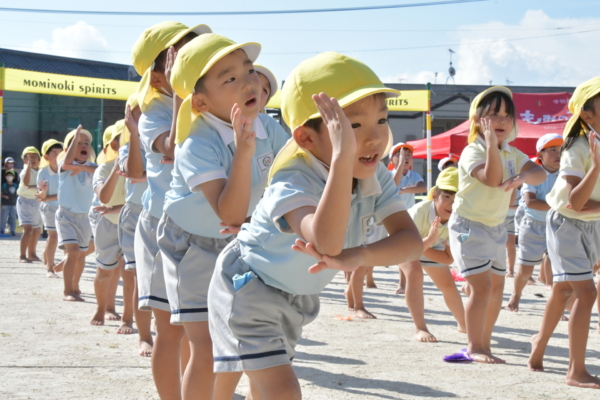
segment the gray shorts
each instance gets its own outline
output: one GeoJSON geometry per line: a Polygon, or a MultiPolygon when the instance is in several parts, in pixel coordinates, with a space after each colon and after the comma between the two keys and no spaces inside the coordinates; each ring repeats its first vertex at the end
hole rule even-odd
{"type": "MultiPolygon", "coordinates": [[[[423,255],[422,254],[419,260],[422,266],[425,267],[448,267],[448,265],[442,264],[439,263],[430,259],[423,255]]],[[[445,247],[443,243],[439,242],[430,248],[432,248],[432,249],[444,251],[445,247]]]]}
{"type": "Polygon", "coordinates": [[[139,310],[149,311],[153,308],[165,311],[170,311],[163,273],[163,267],[162,258],[157,243],[157,228],[159,220],[151,215],[147,210],[143,209],[140,215],[135,233],[134,247],[135,251],[137,284],[138,284],[139,310]]]}
{"type": "Polygon", "coordinates": [[[464,277],[481,273],[490,270],[493,274],[504,276],[506,272],[506,249],[507,233],[503,223],[492,227],[461,217],[453,213],[449,221],[449,229],[450,245],[454,260],[458,266],[461,274],[464,277]]]}
{"type": "Polygon", "coordinates": [[[128,272],[136,269],[135,257],[134,242],[136,226],[142,210],[142,207],[136,204],[130,203],[126,203],[121,210],[118,223],[118,239],[124,259],[124,269],[128,272]]]}
{"type": "Polygon", "coordinates": [[[522,265],[536,265],[542,263],[543,255],[547,250],[546,233],[546,221],[542,222],[525,215],[521,221],[519,229],[519,244],[517,256],[518,258],[518,263],[522,265]]]}
{"type": "Polygon", "coordinates": [[[208,289],[218,255],[234,237],[219,239],[190,234],[182,229],[164,213],[158,225],[158,243],[163,261],[163,268],[168,298],[171,309],[171,324],[180,324],[184,322],[208,321],[208,307],[207,303],[208,289]]]}
{"type": "Polygon", "coordinates": [[[118,226],[96,212],[90,209],[89,216],[90,222],[94,236],[95,253],[96,261],[96,266],[101,269],[110,271],[118,268],[118,259],[121,253],[121,251],[118,240],[118,226]]]}
{"type": "Polygon", "coordinates": [[[548,252],[551,262],[555,282],[593,280],[593,267],[600,258],[600,221],[583,221],[565,217],[551,208],[547,215],[547,223],[546,232],[547,236],[548,252]]]}
{"type": "Polygon", "coordinates": [[[56,231],[56,213],[58,209],[58,206],[51,205],[46,202],[40,203],[40,211],[42,220],[44,225],[44,229],[47,231],[56,231]]]}
{"type": "Polygon", "coordinates": [[[74,213],[59,206],[56,215],[56,225],[58,237],[58,248],[64,250],[64,245],[73,243],[78,244],[81,251],[87,251],[89,247],[89,243],[93,238],[92,230],[88,215],[85,213],[74,213]]]}
{"type": "Polygon", "coordinates": [[[523,217],[524,217],[525,213],[525,210],[523,206],[519,206],[514,216],[515,231],[518,232],[519,232],[519,228],[523,217]]]}
{"type": "Polygon", "coordinates": [[[41,223],[40,202],[36,199],[30,199],[20,196],[17,199],[17,211],[19,223],[19,226],[30,225],[34,228],[41,228],[41,223]]]}
{"type": "Polygon", "coordinates": [[[267,285],[260,278],[255,277],[235,292],[232,282],[233,276],[237,274],[242,275],[250,271],[250,267],[241,260],[240,248],[238,240],[234,240],[219,254],[208,292],[209,325],[213,346],[214,372],[232,372],[265,369],[280,365],[290,364],[295,354],[294,348],[301,335],[302,327],[313,321],[318,315],[320,304],[318,295],[293,295],[267,285]]]}
{"type": "Polygon", "coordinates": [[[515,215],[517,214],[511,214],[513,215],[508,214],[505,219],[504,224],[504,226],[507,232],[507,234],[515,235],[519,232],[516,230],[515,221],[515,215]]]}

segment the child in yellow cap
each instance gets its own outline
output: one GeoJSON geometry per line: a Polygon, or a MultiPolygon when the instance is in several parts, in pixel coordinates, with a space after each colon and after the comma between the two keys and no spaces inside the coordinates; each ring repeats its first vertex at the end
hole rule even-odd
{"type": "Polygon", "coordinates": [[[120,136],[120,144],[118,160],[120,168],[120,174],[126,178],[125,190],[126,194],[126,202],[121,211],[118,223],[119,244],[123,253],[124,267],[123,278],[128,280],[128,275],[132,275],[134,280],[133,309],[139,337],[139,348],[137,353],[141,356],[150,357],[152,353],[153,340],[151,330],[151,321],[152,315],[151,311],[138,309],[138,292],[136,274],[135,245],[135,233],[137,225],[143,206],[142,198],[148,186],[145,174],[145,155],[139,137],[138,124],[141,113],[136,94],[132,94],[128,99],[125,112],[125,130],[120,136]],[[137,179],[132,177],[134,175],[139,176],[137,179]]]}
{"type": "MultiPolygon", "coordinates": [[[[323,53],[300,64],[287,79],[281,93],[283,117],[294,136],[279,153],[270,172],[270,183],[251,220],[219,256],[209,291],[208,309],[216,373],[247,373],[252,386],[265,398],[301,399],[300,385],[290,364],[303,326],[314,320],[319,312],[319,294],[339,270],[353,270],[364,265],[391,265],[418,258],[422,250],[422,241],[400,198],[392,178],[380,161],[387,152],[389,133],[385,98],[399,93],[384,86],[372,70],[359,61],[337,53],[323,53]],[[367,233],[374,224],[384,224],[391,236],[373,244],[365,245],[367,233]],[[294,244],[296,251],[289,250],[294,244]]],[[[231,389],[220,398],[229,400],[233,393],[231,389]]]]}
{"type": "Polygon", "coordinates": [[[47,270],[47,277],[57,277],[54,271],[54,259],[56,250],[58,243],[58,238],[56,230],[56,213],[58,209],[58,188],[59,184],[58,165],[57,159],[59,155],[63,150],[63,144],[53,138],[43,143],[42,148],[43,163],[46,164],[40,171],[37,178],[37,185],[38,191],[35,197],[41,202],[40,207],[41,215],[44,227],[48,234],[44,251],[44,258],[47,270]]]}
{"type": "Polygon", "coordinates": [[[133,66],[142,77],[138,89],[138,101],[142,114],[139,121],[139,133],[146,157],[148,188],[144,195],[143,208],[138,223],[134,246],[136,257],[136,268],[139,296],[139,306],[142,310],[154,312],[157,330],[163,333],[156,336],[155,343],[161,351],[152,353],[152,367],[154,380],[160,398],[178,398],[181,394],[180,375],[179,366],[180,362],[181,340],[185,334],[182,327],[170,324],[170,308],[168,302],[163,274],[163,267],[157,242],[156,228],[163,213],[165,194],[169,189],[172,175],[176,133],[174,116],[181,103],[181,99],[173,95],[170,80],[171,70],[178,51],[196,36],[211,32],[209,26],[201,25],[192,28],[177,22],[167,21],[155,25],[145,30],[136,42],[132,51],[133,66]]]}
{"type": "Polygon", "coordinates": [[[123,268],[123,262],[118,237],[118,217],[125,200],[125,179],[116,173],[120,168],[116,160],[120,137],[124,129],[124,121],[120,120],[106,129],[103,138],[103,149],[99,157],[99,165],[94,174],[93,181],[94,196],[89,214],[90,221],[94,237],[96,265],[96,274],[94,280],[94,290],[97,302],[96,310],[91,320],[91,325],[103,325],[106,319],[123,321],[116,333],[129,334],[133,333],[133,279],[131,275],[124,276],[123,293],[123,318],[117,314],[115,306],[115,295],[123,268]]]}
{"type": "Polygon", "coordinates": [[[59,156],[59,176],[58,199],[59,205],[56,215],[56,223],[58,238],[58,247],[67,253],[63,263],[63,276],[64,286],[63,301],[83,301],[79,287],[79,282],[85,266],[85,256],[93,251],[93,237],[88,215],[93,198],[92,178],[97,166],[94,162],[96,158],[91,147],[92,139],[91,133],[80,126],[75,130],[71,131],[64,140],[65,151],[59,156]]]}
{"type": "Polygon", "coordinates": [[[502,359],[491,354],[491,338],[493,329],[501,308],[506,270],[506,249],[507,233],[504,224],[510,203],[513,190],[524,183],[535,185],[542,183],[546,177],[545,171],[517,149],[508,144],[518,136],[512,92],[508,88],[499,86],[490,88],[479,94],[473,101],[470,108],[471,130],[468,138],[469,144],[464,150],[459,161],[459,189],[456,195],[449,224],[449,235],[452,254],[471,291],[466,307],[466,322],[468,341],[467,351],[474,361],[486,363],[504,363],[502,359]]]}
{"type": "Polygon", "coordinates": [[[41,216],[39,208],[39,204],[36,198],[37,190],[37,178],[40,161],[40,153],[35,147],[29,146],[24,149],[22,155],[24,162],[24,168],[20,174],[20,183],[17,192],[18,196],[17,203],[17,210],[19,225],[23,227],[23,233],[20,242],[20,262],[25,263],[30,263],[33,261],[43,261],[36,255],[36,249],[41,231],[41,216]]]}
{"type": "Polygon", "coordinates": [[[166,286],[171,312],[171,324],[183,324],[190,343],[191,357],[183,378],[183,398],[198,398],[214,384],[211,355],[212,345],[208,332],[208,314],[207,303],[208,287],[218,255],[234,237],[229,229],[223,233],[222,223],[230,227],[239,227],[251,216],[266,187],[269,167],[289,137],[278,122],[266,114],[260,114],[264,97],[269,97],[261,89],[260,78],[252,66],[260,51],[260,46],[255,43],[238,44],[220,35],[206,34],[191,40],[178,54],[171,77],[171,84],[177,95],[184,99],[177,118],[177,143],[171,190],[167,192],[163,215],[158,226],[158,243],[163,261],[166,286]]]}
{"type": "Polygon", "coordinates": [[[571,293],[576,297],[571,313],[569,324],[569,365],[565,382],[572,386],[600,389],[600,379],[586,371],[585,359],[592,308],[597,297],[597,290],[594,285],[593,268],[600,258],[600,149],[598,145],[600,126],[600,77],[596,77],[581,84],[576,88],[569,102],[569,110],[573,115],[565,126],[559,175],[552,190],[545,198],[550,208],[546,219],[548,252],[552,265],[554,283],[546,307],[540,330],[532,339],[532,350],[528,365],[531,371],[543,371],[543,358],[548,342],[562,315],[571,293]]]}
{"type": "Polygon", "coordinates": [[[544,256],[547,251],[546,228],[546,221],[547,213],[550,208],[546,201],[546,197],[552,189],[558,177],[560,162],[560,150],[564,141],[561,135],[554,133],[550,133],[539,138],[536,145],[537,153],[536,163],[540,164],[547,173],[547,180],[536,186],[524,184],[522,188],[522,195],[525,199],[524,215],[519,226],[518,236],[519,240],[518,259],[519,268],[514,279],[513,292],[507,306],[510,311],[517,312],[523,290],[532,276],[535,265],[543,264],[544,256]]]}
{"type": "Polygon", "coordinates": [[[406,303],[416,328],[415,340],[423,342],[437,342],[436,337],[430,333],[425,322],[423,288],[423,272],[424,270],[443,295],[445,303],[457,322],[459,332],[466,332],[464,308],[461,297],[453,278],[450,266],[454,261],[450,250],[447,224],[451,216],[455,195],[458,190],[458,170],[454,167],[448,167],[441,172],[437,179],[436,185],[428,199],[416,204],[408,210],[423,239],[425,251],[419,260],[401,264],[400,267],[407,277],[406,296],[406,303]]]}

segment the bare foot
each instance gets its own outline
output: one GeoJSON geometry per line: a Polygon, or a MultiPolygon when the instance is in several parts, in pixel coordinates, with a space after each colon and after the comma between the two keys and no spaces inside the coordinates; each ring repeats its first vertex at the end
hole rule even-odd
{"type": "Polygon", "coordinates": [[[537,283],[533,277],[529,277],[528,282],[527,280],[527,285],[531,285],[535,286],[537,283]]]}
{"type": "Polygon", "coordinates": [[[561,317],[560,321],[568,322],[569,320],[569,318],[565,315],[563,314],[561,317]]]}
{"type": "Polygon", "coordinates": [[[120,326],[115,333],[120,334],[133,334],[134,332],[133,325],[133,321],[122,321],[122,322],[120,326]]]}
{"type": "Polygon", "coordinates": [[[42,262],[42,260],[36,255],[32,255],[34,256],[30,256],[27,258],[33,262],[42,262]]]}
{"type": "Polygon", "coordinates": [[[64,260],[58,264],[53,267],[54,272],[61,272],[63,270],[64,260]]]}
{"type": "Polygon", "coordinates": [[[530,371],[539,372],[544,372],[543,361],[543,353],[540,355],[536,354],[536,352],[539,342],[538,338],[538,334],[534,334],[531,339],[532,347],[532,351],[529,359],[527,364],[530,371]]]}
{"type": "Polygon", "coordinates": [[[586,371],[582,373],[578,374],[570,373],[568,371],[565,381],[567,385],[579,387],[596,389],[600,389],[600,379],[595,377],[591,375],[586,371]]]}
{"type": "Polygon", "coordinates": [[[55,272],[51,270],[47,270],[46,273],[46,277],[49,278],[58,278],[58,277],[55,272]]]}
{"type": "Polygon", "coordinates": [[[81,295],[82,292],[81,291],[79,288],[77,288],[73,290],[73,292],[79,295],[81,295]]]}
{"type": "Polygon", "coordinates": [[[459,324],[458,323],[457,330],[460,333],[465,333],[466,335],[467,331],[466,327],[464,327],[459,324]]]}
{"type": "Polygon", "coordinates": [[[511,271],[509,270],[506,275],[506,278],[514,278],[514,271],[511,271]]]}
{"type": "Polygon", "coordinates": [[[101,311],[97,310],[90,322],[91,325],[99,326],[104,325],[105,314],[101,311]]]}
{"type": "Polygon", "coordinates": [[[504,364],[505,360],[499,358],[489,353],[482,353],[477,352],[473,353],[468,353],[469,355],[475,362],[493,364],[504,364]]]}
{"type": "Polygon", "coordinates": [[[519,308],[520,296],[518,296],[514,293],[513,293],[507,305],[507,307],[510,311],[514,312],[518,312],[519,308]]]}
{"type": "Polygon", "coordinates": [[[64,294],[63,299],[65,301],[79,302],[83,302],[86,300],[81,297],[80,297],[78,293],[73,292],[69,292],[71,293],[64,294]]]}
{"type": "Polygon", "coordinates": [[[545,287],[546,290],[551,291],[552,291],[552,285],[550,284],[546,284],[545,287]]]}
{"type": "Polygon", "coordinates": [[[364,319],[376,319],[376,317],[365,309],[364,308],[361,308],[354,310],[354,314],[352,316],[353,318],[364,319]]]}
{"type": "Polygon", "coordinates": [[[111,321],[121,321],[121,316],[115,311],[117,310],[106,310],[105,315],[104,313],[104,318],[111,321]]]}
{"type": "Polygon", "coordinates": [[[376,285],[374,280],[370,279],[367,279],[366,282],[366,287],[369,288],[373,289],[377,289],[377,285],[376,285]]]}
{"type": "Polygon", "coordinates": [[[405,287],[399,286],[396,291],[395,294],[399,294],[400,295],[405,294],[405,287]]]}
{"type": "Polygon", "coordinates": [[[418,330],[416,334],[415,335],[415,339],[420,342],[433,343],[437,343],[438,341],[436,337],[427,331],[422,330],[418,330]]]}
{"type": "Polygon", "coordinates": [[[26,256],[20,256],[19,261],[21,263],[30,263],[33,261],[29,260],[26,256]]]}
{"type": "Polygon", "coordinates": [[[141,356],[146,357],[150,357],[152,356],[152,352],[153,346],[152,342],[149,342],[141,340],[139,342],[139,347],[138,354],[141,356]]]}

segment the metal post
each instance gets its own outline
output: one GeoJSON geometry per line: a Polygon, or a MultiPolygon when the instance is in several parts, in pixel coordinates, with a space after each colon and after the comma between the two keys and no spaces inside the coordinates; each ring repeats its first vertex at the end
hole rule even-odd
{"type": "Polygon", "coordinates": [[[100,117],[98,124],[95,140],[96,140],[96,154],[99,155],[102,150],[103,143],[102,139],[103,131],[103,123],[104,103],[104,99],[99,99],[101,100],[100,117]]]}
{"type": "MultiPolygon", "coordinates": [[[[4,64],[0,62],[0,165],[3,165],[2,148],[3,121],[3,92],[5,85],[4,80],[5,82],[5,75],[4,64]]],[[[1,233],[4,232],[3,228],[1,233]]]]}
{"type": "Polygon", "coordinates": [[[431,83],[427,83],[428,108],[426,112],[426,124],[427,146],[427,190],[429,191],[433,185],[432,184],[432,149],[431,126],[431,83]]]}

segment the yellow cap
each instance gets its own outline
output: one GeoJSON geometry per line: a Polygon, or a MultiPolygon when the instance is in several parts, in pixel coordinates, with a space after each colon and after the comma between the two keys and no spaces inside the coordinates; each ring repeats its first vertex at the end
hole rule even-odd
{"type": "MultiPolygon", "coordinates": [[[[577,86],[568,104],[569,111],[573,114],[567,123],[563,132],[563,137],[569,134],[575,123],[579,120],[580,114],[585,103],[591,98],[600,93],[600,77],[595,77],[577,86]]],[[[580,133],[589,131],[589,127],[582,125],[580,133]]]]}
{"type": "Polygon", "coordinates": [[[436,188],[440,189],[454,192],[458,192],[458,186],[459,180],[458,169],[455,167],[448,167],[439,174],[436,181],[436,186],[432,187],[432,188],[428,194],[427,200],[431,200],[433,198],[433,194],[436,188]]]}
{"type": "Polygon", "coordinates": [[[269,82],[270,86],[270,91],[269,96],[267,100],[267,102],[273,97],[278,90],[278,84],[277,80],[275,76],[270,70],[263,66],[262,65],[254,64],[254,67],[255,71],[265,76],[269,82]]]}
{"type": "MultiPolygon", "coordinates": [[[[57,158],[58,162],[59,161],[63,160],[69,147],[77,132],[77,129],[74,129],[67,134],[65,138],[64,143],[63,152],[61,152],[57,158]]],[[[90,142],[90,152],[87,161],[93,163],[95,160],[95,153],[92,147],[93,138],[91,133],[83,128],[80,132],[87,136],[90,142]]]]}
{"type": "Polygon", "coordinates": [[[138,93],[140,105],[143,111],[152,97],[154,91],[150,89],[150,78],[151,68],[154,62],[161,52],[176,44],[186,35],[191,32],[195,33],[199,35],[213,31],[206,25],[201,25],[191,28],[178,22],[167,21],[155,25],[145,30],[135,43],[132,52],[132,64],[138,73],[142,78],[138,86],[138,93]]]}
{"type": "MultiPolygon", "coordinates": [[[[373,71],[365,64],[353,58],[334,52],[326,52],[306,60],[296,67],[288,77],[281,91],[281,105],[282,117],[292,131],[310,119],[314,119],[320,116],[317,107],[312,98],[313,95],[323,92],[331,97],[335,97],[342,108],[346,107],[364,98],[377,93],[384,93],[386,97],[398,97],[400,92],[385,86],[373,71]]],[[[306,154],[291,138],[276,157],[269,174],[269,179],[290,160],[296,156],[306,154]]],[[[385,155],[389,150],[391,143],[391,129],[385,155]]]]}
{"type": "Polygon", "coordinates": [[[184,46],[178,53],[171,75],[171,85],[176,94],[184,100],[179,110],[176,127],[177,131],[176,143],[181,143],[187,138],[193,121],[198,117],[198,113],[192,108],[191,99],[197,81],[203,76],[221,59],[238,49],[243,49],[253,63],[260,53],[261,47],[258,43],[249,43],[237,44],[230,39],[220,35],[208,33],[195,38],[184,46]]]}
{"type": "MultiPolygon", "coordinates": [[[[59,145],[63,146],[63,144],[57,140],[55,139],[49,139],[43,143],[41,150],[41,155],[46,155],[51,147],[58,144],[59,145]]],[[[44,168],[50,164],[42,156],[40,164],[40,168],[44,168]]]]}
{"type": "Polygon", "coordinates": [[[118,121],[113,125],[108,127],[105,131],[103,135],[103,151],[98,155],[97,160],[97,164],[102,164],[113,160],[118,156],[118,151],[116,151],[109,145],[122,134],[125,128],[124,119],[118,121]]]}
{"type": "Polygon", "coordinates": [[[41,157],[39,150],[35,147],[33,146],[29,146],[25,148],[24,149],[22,153],[22,158],[24,159],[27,154],[32,153],[36,154],[41,157]]]}
{"type": "MultiPolygon", "coordinates": [[[[470,143],[474,142],[477,137],[478,133],[478,128],[474,119],[476,114],[477,109],[482,99],[491,93],[496,92],[500,92],[505,94],[512,99],[513,95],[511,91],[507,87],[501,86],[495,86],[491,87],[480,93],[474,98],[471,104],[469,113],[469,117],[471,121],[470,126],[470,132],[468,138],[468,142],[470,143]]],[[[513,141],[517,137],[518,133],[518,126],[516,121],[513,121],[513,129],[507,138],[505,139],[508,143],[513,141]]]]}

